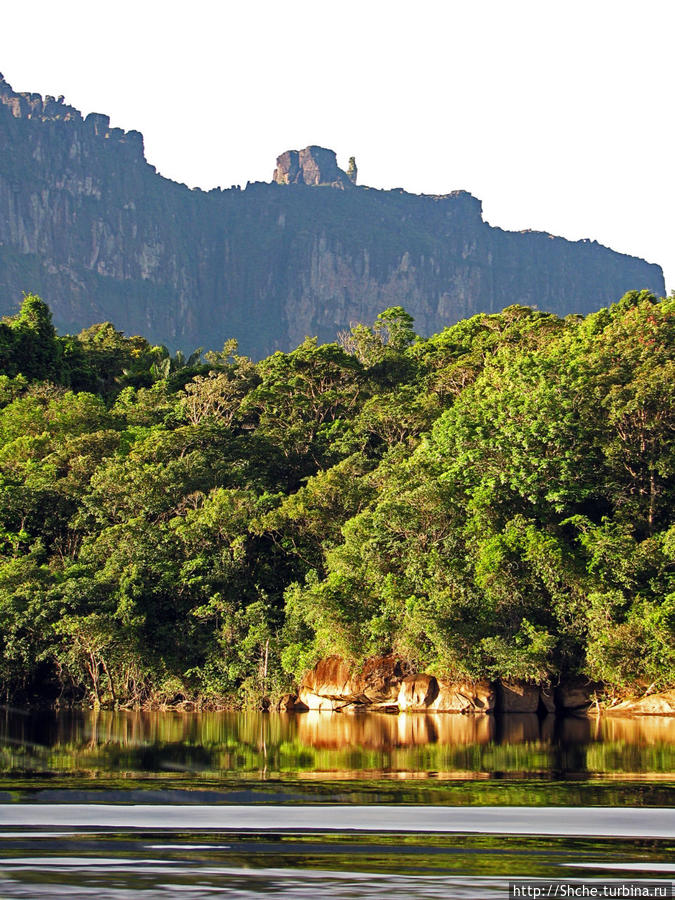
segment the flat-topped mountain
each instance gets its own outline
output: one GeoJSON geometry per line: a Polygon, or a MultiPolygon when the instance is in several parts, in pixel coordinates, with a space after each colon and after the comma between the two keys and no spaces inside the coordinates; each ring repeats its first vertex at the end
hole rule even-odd
{"type": "Polygon", "coordinates": [[[107,116],[91,114],[85,118],[60,98],[15,92],[0,75],[0,315],[17,311],[23,291],[37,292],[49,303],[60,331],[77,331],[95,322],[110,320],[127,333],[141,333],[172,348],[220,347],[227,337],[238,337],[241,350],[258,358],[276,349],[288,349],[310,334],[327,341],[354,322],[371,322],[382,309],[401,304],[415,317],[416,330],[427,335],[476,312],[492,312],[514,303],[528,304],[560,314],[587,313],[617,299],[628,290],[647,288],[662,296],[665,287],[660,267],[587,241],[573,242],[544,233],[503,231],[483,221],[480,200],[461,190],[437,196],[378,190],[356,184],[356,166],[348,173],[339,168],[333,151],[313,146],[279,155],[272,182],[206,192],[164,179],[145,159],[141,133],[111,127],[107,116]]]}

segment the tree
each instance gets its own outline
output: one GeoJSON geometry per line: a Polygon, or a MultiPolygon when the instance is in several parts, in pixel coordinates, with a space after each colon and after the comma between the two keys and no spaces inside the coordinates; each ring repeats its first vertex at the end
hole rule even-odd
{"type": "Polygon", "coordinates": [[[261,382],[245,399],[241,409],[257,418],[257,431],[262,433],[282,451],[291,485],[297,485],[299,479],[336,460],[331,457],[331,445],[342,436],[341,423],[359,408],[364,388],[363,370],[359,362],[336,344],[318,345],[316,338],[308,338],[289,355],[277,352],[257,366],[261,382]]]}
{"type": "Polygon", "coordinates": [[[57,382],[61,375],[61,348],[55,332],[49,307],[37,295],[29,294],[24,296],[20,313],[9,322],[14,335],[13,363],[15,370],[30,379],[49,379],[57,382]]]}

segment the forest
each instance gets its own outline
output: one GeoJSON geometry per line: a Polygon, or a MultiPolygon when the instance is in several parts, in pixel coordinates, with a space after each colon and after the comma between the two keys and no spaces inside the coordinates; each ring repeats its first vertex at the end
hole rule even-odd
{"type": "Polygon", "coordinates": [[[357,663],[374,654],[392,652],[419,670],[448,677],[519,679],[554,683],[577,673],[602,682],[611,696],[675,687],[675,352],[675,302],[641,290],[594,314],[561,318],[523,305],[472,317],[426,339],[415,335],[412,317],[398,306],[322,345],[310,337],[294,350],[255,361],[239,354],[234,338],[219,351],[174,354],[103,322],[74,335],[58,336],[48,307],[38,296],[26,295],[19,313],[0,322],[0,690],[6,702],[136,705],[190,701],[207,706],[254,704],[287,691],[318,659],[335,654],[357,663]]]}

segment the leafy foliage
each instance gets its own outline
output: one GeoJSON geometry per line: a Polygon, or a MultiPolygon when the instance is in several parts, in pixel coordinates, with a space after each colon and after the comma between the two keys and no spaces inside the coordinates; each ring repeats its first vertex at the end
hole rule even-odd
{"type": "Polygon", "coordinates": [[[518,305],[459,323],[426,340],[414,335],[412,318],[399,306],[383,312],[371,326],[357,325],[334,345],[306,339],[295,351],[252,363],[229,341],[220,353],[170,354],[103,322],[74,337],[55,335],[48,308],[38,297],[27,296],[18,316],[0,324],[0,682],[6,696],[66,697],[101,704],[250,701],[282,691],[320,656],[338,653],[354,660],[389,650],[438,675],[546,680],[583,672],[622,692],[675,685],[675,480],[675,302],[635,291],[607,310],[565,320],[518,305]]]}

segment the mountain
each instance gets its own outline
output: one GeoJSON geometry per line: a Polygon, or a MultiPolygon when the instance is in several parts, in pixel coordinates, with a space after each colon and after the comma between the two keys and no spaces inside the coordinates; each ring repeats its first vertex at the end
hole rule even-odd
{"type": "Polygon", "coordinates": [[[662,296],[665,290],[661,267],[587,241],[572,242],[542,232],[506,232],[483,221],[480,201],[463,190],[436,196],[410,194],[401,189],[385,191],[357,185],[355,165],[345,174],[332,151],[314,146],[280,155],[272,183],[249,183],[245,189],[194,190],[163,177],[145,160],[142,134],[111,127],[107,115],[81,113],[58,98],[15,92],[0,75],[0,316],[17,311],[23,291],[39,293],[50,305],[58,329],[71,332],[108,319],[129,334],[139,332],[174,349],[220,348],[227,337],[238,337],[241,350],[258,358],[277,349],[288,349],[310,334],[326,342],[354,322],[371,322],[382,309],[402,304],[415,318],[417,332],[427,335],[476,312],[492,312],[518,302],[561,314],[590,312],[620,298],[627,290],[647,288],[662,296]]]}

